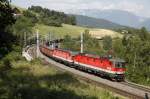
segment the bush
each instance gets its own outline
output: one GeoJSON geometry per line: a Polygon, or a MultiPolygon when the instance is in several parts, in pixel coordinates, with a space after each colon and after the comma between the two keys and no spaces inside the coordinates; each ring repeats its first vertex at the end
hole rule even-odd
{"type": "Polygon", "coordinates": [[[31,11],[27,10],[28,11],[24,11],[23,14],[24,16],[30,19],[31,19],[32,23],[34,23],[34,24],[38,22],[38,17],[37,19],[36,14],[32,13],[31,11]]]}
{"type": "Polygon", "coordinates": [[[59,27],[63,26],[62,25],[61,21],[57,20],[53,20],[50,18],[43,18],[42,20],[45,25],[54,26],[59,27]]]}
{"type": "Polygon", "coordinates": [[[112,38],[109,36],[105,36],[103,39],[103,47],[105,50],[109,50],[112,49],[112,38]]]}
{"type": "Polygon", "coordinates": [[[9,52],[10,53],[6,55],[3,59],[3,60],[8,59],[10,62],[15,61],[22,60],[23,58],[21,55],[21,47],[17,45],[12,45],[12,47],[13,51],[9,52]]]}
{"type": "Polygon", "coordinates": [[[3,61],[3,67],[6,69],[4,70],[8,70],[12,68],[12,65],[9,59],[5,58],[3,61]]]}

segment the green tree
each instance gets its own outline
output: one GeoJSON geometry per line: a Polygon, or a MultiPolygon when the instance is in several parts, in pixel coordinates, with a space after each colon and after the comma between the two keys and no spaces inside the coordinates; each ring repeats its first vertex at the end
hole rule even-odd
{"type": "Polygon", "coordinates": [[[8,1],[6,0],[1,0],[0,3],[0,53],[1,51],[0,56],[0,58],[4,55],[8,53],[10,50],[11,52],[12,46],[12,44],[15,43],[15,37],[11,34],[13,33],[8,33],[7,29],[8,30],[9,30],[8,27],[10,28],[11,26],[15,21],[14,17],[13,16],[13,11],[8,1]]]}
{"type": "Polygon", "coordinates": [[[150,66],[149,62],[150,60],[149,56],[150,52],[150,45],[149,41],[142,40],[140,36],[138,35],[134,35],[136,36],[131,36],[130,38],[126,39],[126,44],[124,44],[125,50],[124,58],[125,58],[128,63],[127,68],[127,78],[132,81],[138,83],[145,84],[149,84],[150,78],[149,74],[150,70],[149,66],[150,66]]]}
{"type": "Polygon", "coordinates": [[[55,11],[40,7],[41,6],[30,6],[32,7],[28,8],[28,10],[33,12],[38,13],[40,22],[46,25],[55,26],[60,27],[62,24],[63,23],[74,25],[76,24],[76,20],[75,16],[71,15],[68,15],[62,12],[59,12],[55,11]]]}
{"type": "Polygon", "coordinates": [[[71,50],[76,50],[74,48],[75,42],[71,37],[70,35],[66,35],[64,36],[63,45],[62,43],[63,48],[71,50]]]}
{"type": "Polygon", "coordinates": [[[139,32],[139,37],[143,40],[147,40],[148,34],[148,32],[145,27],[142,27],[139,32]]]}
{"type": "Polygon", "coordinates": [[[113,41],[113,48],[115,55],[116,56],[122,58],[124,58],[125,50],[125,48],[122,43],[122,39],[115,39],[117,40],[113,41]]]}
{"type": "Polygon", "coordinates": [[[13,26],[14,30],[14,34],[21,37],[22,36],[24,32],[30,33],[32,29],[32,28],[34,25],[30,19],[26,17],[22,16],[23,17],[18,18],[16,22],[13,26]]]}
{"type": "Polygon", "coordinates": [[[110,36],[107,36],[103,37],[103,47],[105,50],[109,50],[112,49],[112,38],[110,36]]]}
{"type": "Polygon", "coordinates": [[[34,24],[38,22],[38,17],[37,19],[36,14],[32,13],[31,11],[27,10],[28,11],[24,11],[23,14],[23,15],[28,18],[33,22],[31,23],[35,23],[34,24]]]}
{"type": "Polygon", "coordinates": [[[75,16],[71,15],[72,16],[68,16],[66,19],[65,23],[73,25],[76,25],[76,20],[75,16]]]}
{"type": "Polygon", "coordinates": [[[32,32],[32,29],[35,24],[31,22],[33,21],[29,18],[22,16],[18,18],[16,22],[13,26],[13,32],[16,37],[17,35],[17,37],[19,41],[20,46],[24,47],[23,46],[23,41],[25,32],[26,34],[26,39],[28,35],[28,38],[30,34],[31,36],[32,32]]]}
{"type": "Polygon", "coordinates": [[[50,18],[44,18],[42,19],[44,24],[47,25],[52,26],[61,27],[62,25],[60,20],[53,20],[50,18]]]}
{"type": "Polygon", "coordinates": [[[9,25],[12,25],[15,21],[14,17],[13,16],[13,11],[8,1],[6,0],[1,0],[0,3],[0,32],[4,32],[6,27],[9,25]]]}

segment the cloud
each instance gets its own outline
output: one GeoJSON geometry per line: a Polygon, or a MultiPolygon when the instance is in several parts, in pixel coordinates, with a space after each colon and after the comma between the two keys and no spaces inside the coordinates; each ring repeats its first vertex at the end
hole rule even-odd
{"type": "Polygon", "coordinates": [[[150,3],[150,1],[148,0],[13,0],[13,4],[18,5],[22,7],[25,7],[26,8],[32,5],[37,5],[47,8],[56,10],[65,11],[68,9],[116,9],[128,11],[139,15],[142,13],[142,15],[147,16],[149,16],[150,18],[150,12],[146,9],[150,9],[149,5],[147,4],[150,3]]]}
{"type": "Polygon", "coordinates": [[[120,4],[118,4],[118,9],[123,9],[127,11],[136,13],[144,9],[144,6],[140,4],[134,2],[130,2],[124,1],[125,2],[120,2],[120,4]]]}

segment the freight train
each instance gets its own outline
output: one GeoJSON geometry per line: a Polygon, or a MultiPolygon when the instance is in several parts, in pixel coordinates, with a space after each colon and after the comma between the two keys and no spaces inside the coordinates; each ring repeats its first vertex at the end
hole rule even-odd
{"type": "Polygon", "coordinates": [[[60,62],[66,64],[68,66],[88,72],[98,75],[101,77],[109,78],[114,81],[124,81],[125,77],[125,70],[126,72],[125,65],[125,61],[121,59],[112,58],[106,57],[101,57],[94,55],[85,53],[81,53],[73,52],[71,51],[58,48],[51,49],[45,45],[40,45],[40,51],[45,55],[49,57],[58,62],[60,62]]]}

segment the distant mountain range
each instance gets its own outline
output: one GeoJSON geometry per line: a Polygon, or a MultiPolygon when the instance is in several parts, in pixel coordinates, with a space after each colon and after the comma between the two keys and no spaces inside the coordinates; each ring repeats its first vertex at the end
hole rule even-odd
{"type": "Polygon", "coordinates": [[[77,23],[78,24],[76,25],[89,27],[98,28],[113,29],[120,28],[124,28],[124,26],[117,24],[107,20],[103,19],[90,17],[81,15],[75,15],[77,23]]]}
{"type": "Polygon", "coordinates": [[[136,28],[140,28],[144,26],[145,27],[150,30],[150,18],[141,17],[134,14],[130,12],[119,10],[105,10],[89,9],[79,9],[77,10],[67,10],[67,13],[71,14],[75,14],[80,15],[87,16],[99,19],[99,18],[102,19],[107,20],[113,23],[118,24],[125,26],[133,27],[136,28]]]}

